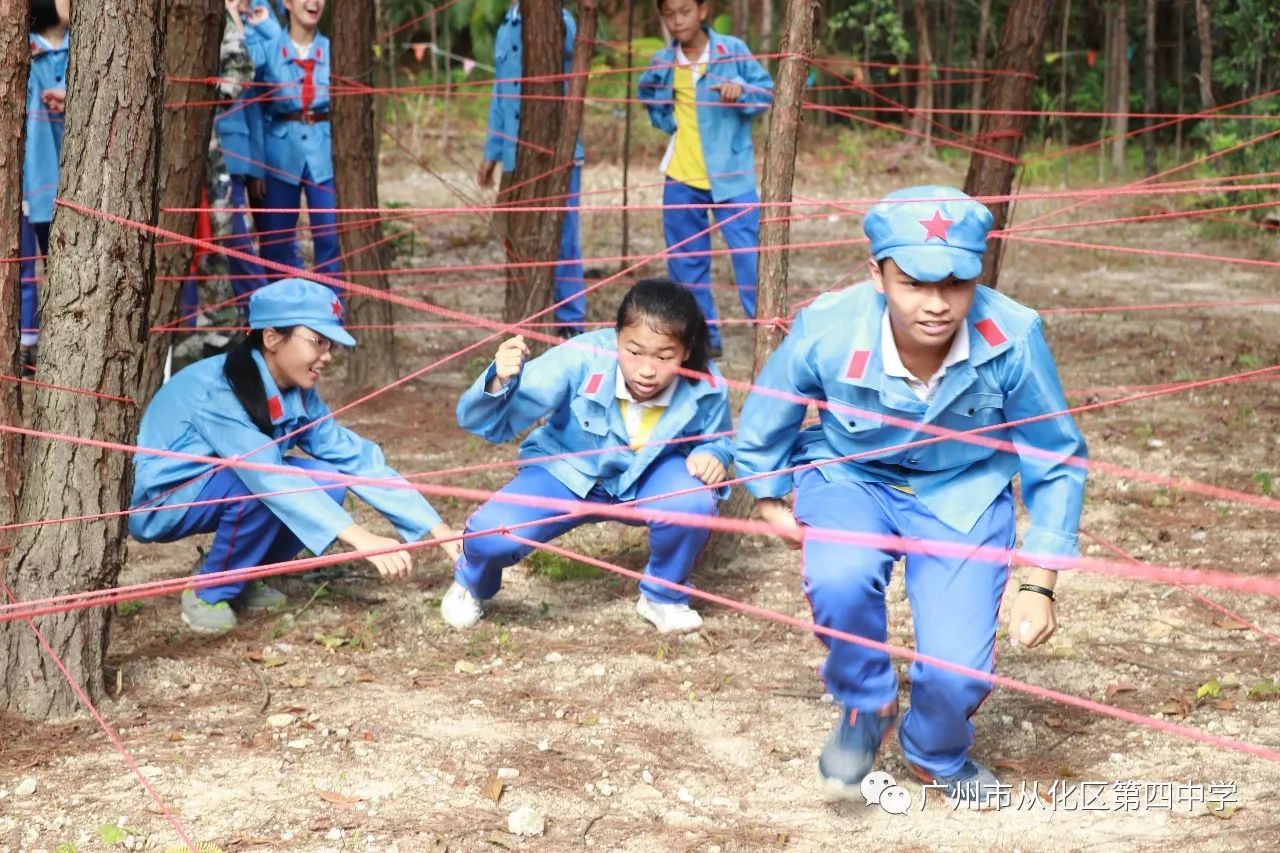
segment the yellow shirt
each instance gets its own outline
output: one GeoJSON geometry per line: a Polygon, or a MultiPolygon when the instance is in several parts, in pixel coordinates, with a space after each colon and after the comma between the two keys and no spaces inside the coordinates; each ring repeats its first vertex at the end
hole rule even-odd
{"type": "Polygon", "coordinates": [[[638,451],[644,447],[666,409],[665,406],[642,406],[624,399],[619,399],[619,405],[624,418],[628,422],[629,444],[633,451],[638,451]],[[637,418],[636,413],[637,408],[639,413],[637,418]]]}
{"type": "MultiPolygon", "coordinates": [[[[694,65],[678,62],[674,70],[674,111],[677,130],[672,141],[666,175],[671,179],[698,189],[710,190],[711,186],[704,157],[698,123],[696,100],[696,83],[694,77],[694,65]]],[[[699,77],[703,66],[698,66],[699,77]]]]}

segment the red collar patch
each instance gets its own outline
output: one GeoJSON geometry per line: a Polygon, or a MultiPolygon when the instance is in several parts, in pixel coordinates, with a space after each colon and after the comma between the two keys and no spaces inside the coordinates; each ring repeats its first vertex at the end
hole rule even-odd
{"type": "Polygon", "coordinates": [[[995,347],[1007,342],[1007,337],[992,319],[986,318],[975,323],[974,327],[984,339],[990,347],[995,347]]]}
{"type": "Polygon", "coordinates": [[[847,380],[861,380],[865,374],[866,368],[869,361],[870,351],[863,349],[853,351],[844,371],[843,378],[847,380]]]}
{"type": "Polygon", "coordinates": [[[283,409],[280,397],[272,395],[267,401],[267,405],[269,416],[273,421],[278,420],[283,417],[283,409]]]}
{"type": "Polygon", "coordinates": [[[718,43],[716,46],[716,52],[721,55],[726,55],[726,49],[722,43],[718,43]]]}
{"type": "Polygon", "coordinates": [[[593,395],[599,391],[604,378],[604,374],[599,372],[589,376],[583,387],[582,393],[586,395],[593,395]]]}

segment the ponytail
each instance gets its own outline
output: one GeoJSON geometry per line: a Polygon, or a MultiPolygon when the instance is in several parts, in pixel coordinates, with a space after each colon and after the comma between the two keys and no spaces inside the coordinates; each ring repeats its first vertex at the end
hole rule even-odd
{"type": "MultiPolygon", "coordinates": [[[[272,436],[272,422],[267,404],[266,391],[259,368],[253,356],[254,350],[262,350],[264,329],[254,329],[227,353],[223,372],[236,397],[256,427],[267,436],[272,436]]],[[[286,337],[293,331],[293,327],[276,329],[286,337]]]]}

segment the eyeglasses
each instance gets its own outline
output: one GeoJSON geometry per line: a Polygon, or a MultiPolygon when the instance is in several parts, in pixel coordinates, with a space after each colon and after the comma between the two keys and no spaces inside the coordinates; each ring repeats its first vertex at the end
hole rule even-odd
{"type": "Polygon", "coordinates": [[[322,354],[332,352],[342,352],[342,345],[336,344],[330,339],[321,337],[313,337],[303,334],[294,332],[294,335],[307,341],[316,347],[317,351],[322,354]]]}

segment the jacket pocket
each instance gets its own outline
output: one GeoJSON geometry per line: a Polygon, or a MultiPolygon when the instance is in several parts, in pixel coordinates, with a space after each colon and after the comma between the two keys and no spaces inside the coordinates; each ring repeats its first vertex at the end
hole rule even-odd
{"type": "Polygon", "coordinates": [[[574,398],[570,405],[574,420],[581,430],[592,435],[602,437],[608,434],[608,409],[583,396],[579,396],[574,398]]]}

